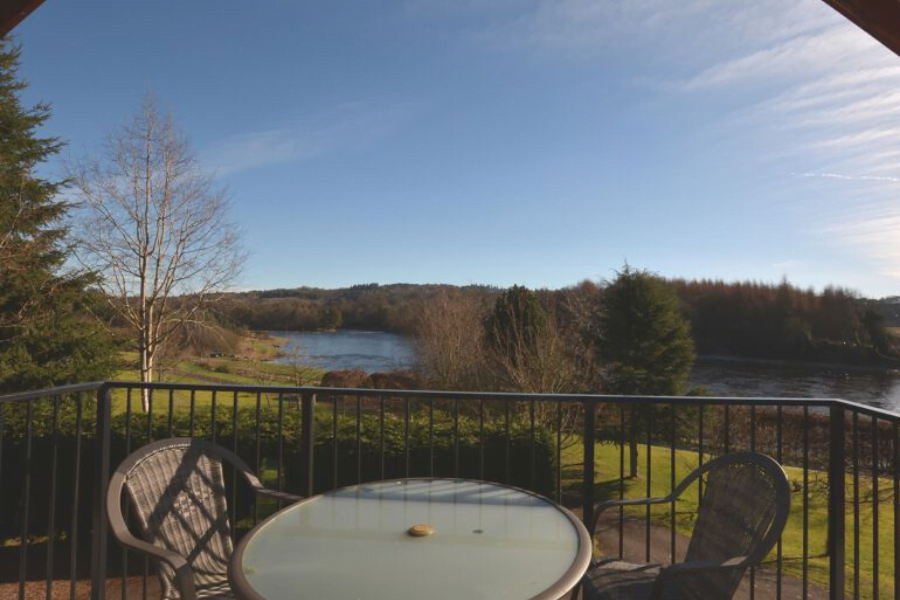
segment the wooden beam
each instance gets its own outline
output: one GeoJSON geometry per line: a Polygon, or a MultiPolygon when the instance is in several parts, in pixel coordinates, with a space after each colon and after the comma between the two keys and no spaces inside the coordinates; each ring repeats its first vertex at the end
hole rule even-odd
{"type": "Polygon", "coordinates": [[[0,3],[0,37],[7,35],[12,29],[28,15],[44,2],[44,0],[2,0],[0,3]]]}
{"type": "Polygon", "coordinates": [[[900,1],[896,0],[822,0],[896,54],[900,55],[900,1]]]}

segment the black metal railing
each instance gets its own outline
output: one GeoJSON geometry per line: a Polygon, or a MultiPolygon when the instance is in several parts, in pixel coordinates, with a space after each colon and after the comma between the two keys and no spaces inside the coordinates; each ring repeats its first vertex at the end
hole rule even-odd
{"type": "MultiPolygon", "coordinates": [[[[0,397],[0,598],[140,599],[157,597],[152,565],[116,546],[108,537],[102,499],[110,471],[130,452],[151,440],[180,435],[210,439],[233,450],[254,467],[268,487],[307,495],[363,481],[418,476],[444,476],[494,480],[535,490],[573,509],[589,524],[598,500],[667,494],[685,474],[717,455],[738,449],[768,453],[785,466],[793,485],[792,513],[783,537],[765,565],[748,573],[737,598],[900,598],[900,415],[838,400],[496,394],[220,385],[109,383],[78,385],[0,397]]],[[[635,561],[677,561],[683,554],[687,531],[703,493],[702,482],[682,501],[636,512],[621,510],[600,520],[597,534],[601,552],[635,561]]],[[[254,502],[236,486],[230,487],[229,509],[237,536],[279,506],[254,502]]]]}

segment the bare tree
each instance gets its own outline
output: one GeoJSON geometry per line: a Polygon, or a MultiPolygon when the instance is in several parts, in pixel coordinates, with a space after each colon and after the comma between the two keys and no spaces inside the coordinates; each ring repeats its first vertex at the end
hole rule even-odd
{"type": "Polygon", "coordinates": [[[237,226],[228,220],[228,199],[223,189],[218,188],[193,155],[188,141],[169,113],[162,112],[149,96],[131,122],[111,132],[102,152],[74,166],[70,174],[85,209],[80,228],[79,260],[104,276],[101,286],[114,310],[129,324],[135,334],[139,356],[141,382],[152,382],[159,350],[187,323],[201,320],[209,303],[237,279],[246,256],[240,246],[237,226]]]}
{"type": "Polygon", "coordinates": [[[484,359],[481,338],[481,323],[485,310],[484,298],[443,290],[423,305],[416,321],[415,335],[419,369],[438,389],[473,390],[479,387],[484,359]]]}
{"type": "Polygon", "coordinates": [[[487,343],[484,350],[487,368],[494,387],[501,391],[511,391],[540,394],[574,393],[577,374],[571,361],[565,350],[564,340],[552,319],[538,336],[531,340],[517,327],[512,327],[512,335],[503,350],[487,343]]]}

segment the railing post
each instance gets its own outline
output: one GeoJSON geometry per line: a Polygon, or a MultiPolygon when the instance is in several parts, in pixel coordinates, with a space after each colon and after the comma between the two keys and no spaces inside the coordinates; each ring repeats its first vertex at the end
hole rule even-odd
{"type": "Polygon", "coordinates": [[[830,455],[829,468],[828,545],[827,550],[830,560],[830,596],[830,600],[844,600],[845,594],[845,444],[846,431],[844,407],[837,401],[830,405],[830,455]]]}
{"type": "Polygon", "coordinates": [[[584,424],[583,441],[584,453],[583,512],[583,522],[589,528],[593,525],[595,466],[595,435],[596,401],[592,399],[584,400],[584,424]]]}
{"type": "Polygon", "coordinates": [[[303,495],[311,497],[314,493],[314,451],[315,433],[314,429],[315,423],[314,413],[315,401],[315,394],[308,392],[303,392],[301,401],[302,419],[301,443],[304,453],[305,460],[304,469],[304,486],[303,495]]]}
{"type": "Polygon", "coordinates": [[[105,495],[109,480],[111,389],[103,384],[97,391],[95,446],[95,459],[93,509],[91,582],[91,600],[105,600],[105,593],[107,562],[107,521],[105,511],[105,495]]]}

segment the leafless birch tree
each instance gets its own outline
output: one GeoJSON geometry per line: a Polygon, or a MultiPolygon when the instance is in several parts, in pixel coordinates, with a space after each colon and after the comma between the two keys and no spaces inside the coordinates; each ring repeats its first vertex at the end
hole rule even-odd
{"type": "MultiPolygon", "coordinates": [[[[201,321],[208,304],[235,281],[245,261],[236,225],[228,220],[228,200],[224,190],[216,186],[195,157],[188,142],[170,114],[162,112],[149,96],[131,122],[111,132],[102,152],[77,164],[70,174],[84,207],[84,218],[80,225],[80,261],[103,276],[102,288],[115,311],[134,331],[139,358],[141,382],[152,382],[160,349],[187,323],[201,321]]],[[[147,410],[147,394],[142,402],[147,410]]]]}

